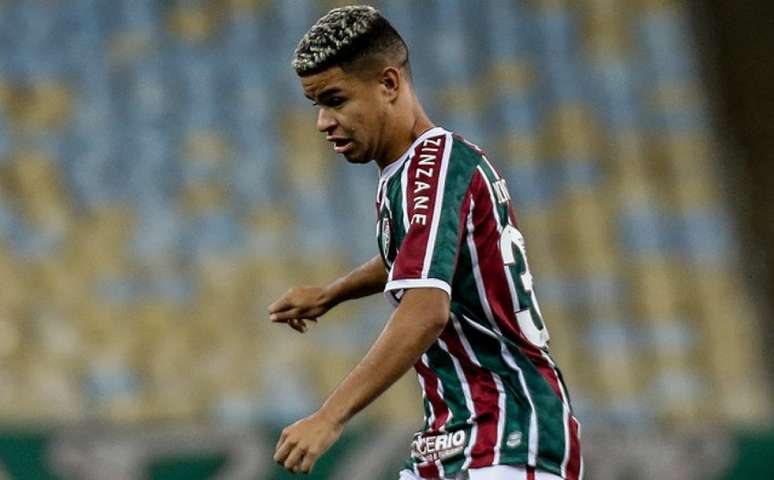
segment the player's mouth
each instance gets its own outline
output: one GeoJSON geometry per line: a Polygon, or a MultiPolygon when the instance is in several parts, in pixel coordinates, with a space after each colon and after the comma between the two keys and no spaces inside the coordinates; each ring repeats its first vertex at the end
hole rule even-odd
{"type": "Polygon", "coordinates": [[[329,139],[333,144],[335,153],[342,154],[349,152],[353,147],[353,141],[350,139],[329,139]]]}

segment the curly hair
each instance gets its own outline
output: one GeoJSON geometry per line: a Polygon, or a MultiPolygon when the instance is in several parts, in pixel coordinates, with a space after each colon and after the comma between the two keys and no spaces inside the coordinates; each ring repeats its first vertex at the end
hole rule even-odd
{"type": "Polygon", "coordinates": [[[373,7],[360,5],[336,8],[330,11],[316,22],[303,37],[296,48],[292,62],[293,67],[299,76],[313,75],[336,65],[343,67],[363,67],[389,64],[408,67],[408,48],[400,35],[381,13],[373,7]]]}

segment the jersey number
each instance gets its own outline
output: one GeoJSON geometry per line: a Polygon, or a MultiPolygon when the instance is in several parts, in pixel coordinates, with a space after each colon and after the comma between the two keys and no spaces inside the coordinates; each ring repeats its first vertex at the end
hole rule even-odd
{"type": "Polygon", "coordinates": [[[518,302],[516,316],[519,327],[526,339],[539,348],[544,348],[548,343],[549,335],[544,325],[536,297],[533,291],[533,278],[527,262],[524,238],[517,228],[507,224],[502,232],[500,240],[500,250],[506,267],[511,269],[512,276],[519,279],[518,285],[512,285],[516,290],[518,302]]]}

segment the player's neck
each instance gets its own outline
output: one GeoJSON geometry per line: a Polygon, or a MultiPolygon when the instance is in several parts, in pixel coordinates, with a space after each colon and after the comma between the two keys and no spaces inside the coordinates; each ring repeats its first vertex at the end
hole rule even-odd
{"type": "Polygon", "coordinates": [[[398,128],[389,143],[390,148],[386,149],[385,153],[381,159],[377,159],[376,162],[380,171],[392,163],[399,160],[410,146],[424,133],[435,126],[418,103],[416,103],[410,120],[404,123],[404,128],[398,128]]]}

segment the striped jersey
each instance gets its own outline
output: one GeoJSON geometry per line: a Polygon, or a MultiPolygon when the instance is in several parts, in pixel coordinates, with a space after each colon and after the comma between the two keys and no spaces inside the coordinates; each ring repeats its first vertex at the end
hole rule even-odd
{"type": "Polygon", "coordinates": [[[382,170],[377,191],[377,242],[389,275],[384,294],[396,306],[407,288],[429,287],[442,289],[450,295],[450,320],[441,335],[414,365],[423,393],[425,419],[423,429],[415,435],[407,465],[420,478],[442,478],[463,470],[501,464],[530,466],[572,480],[582,477],[579,423],[574,416],[562,377],[548,351],[548,336],[532,286],[532,278],[527,261],[524,240],[517,227],[506,184],[482,150],[453,133],[437,127],[423,133],[401,157],[382,170]]]}

